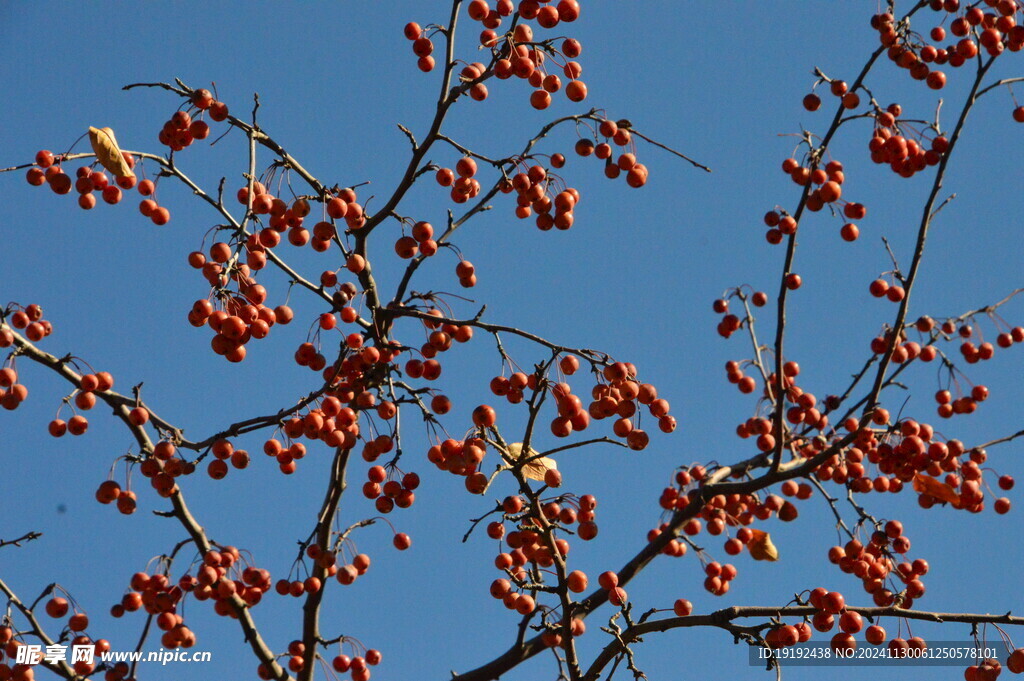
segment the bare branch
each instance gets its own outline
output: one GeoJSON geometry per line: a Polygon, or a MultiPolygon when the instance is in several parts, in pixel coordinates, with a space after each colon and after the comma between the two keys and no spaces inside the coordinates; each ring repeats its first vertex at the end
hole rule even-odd
{"type": "Polygon", "coordinates": [[[16,539],[10,540],[0,540],[0,548],[7,546],[13,546],[20,547],[22,542],[28,542],[37,539],[42,536],[41,532],[31,531],[16,539]]]}

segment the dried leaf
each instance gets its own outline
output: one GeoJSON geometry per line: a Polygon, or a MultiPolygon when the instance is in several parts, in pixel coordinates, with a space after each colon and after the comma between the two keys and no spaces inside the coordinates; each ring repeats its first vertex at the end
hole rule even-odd
{"type": "Polygon", "coordinates": [[[118,178],[135,176],[121,152],[112,129],[108,127],[100,129],[90,126],[89,131],[90,142],[97,159],[103,167],[118,178]]]}
{"type": "Polygon", "coordinates": [[[751,555],[755,560],[776,561],[779,555],[777,548],[773,545],[769,533],[755,529],[751,529],[753,536],[751,540],[747,543],[747,547],[751,555]]]}
{"type": "Polygon", "coordinates": [[[942,482],[935,478],[920,473],[915,475],[913,482],[913,489],[919,493],[925,493],[940,500],[953,504],[959,504],[960,498],[959,494],[949,485],[942,482]]]}
{"type": "MultiPolygon", "coordinates": [[[[547,470],[557,470],[557,463],[552,459],[548,457],[543,457],[533,460],[525,464],[522,469],[523,473],[526,478],[543,482],[545,474],[547,470]]],[[[523,448],[522,443],[512,443],[508,445],[508,452],[513,459],[518,459],[523,457],[523,448]]],[[[529,448],[526,453],[527,458],[538,456],[536,450],[529,448]]]]}

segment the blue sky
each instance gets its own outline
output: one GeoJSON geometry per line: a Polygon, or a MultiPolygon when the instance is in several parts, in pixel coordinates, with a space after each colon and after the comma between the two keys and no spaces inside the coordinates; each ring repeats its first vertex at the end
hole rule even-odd
{"type": "MultiPolygon", "coordinates": [[[[754,452],[732,433],[756,405],[725,381],[724,362],[750,356],[741,336],[720,340],[710,302],[741,283],[774,292],[783,251],[764,242],[761,216],[776,205],[793,209],[800,194],[779,168],[802,127],[821,134],[832,116],[833,97],[815,114],[800,106],[817,68],[851,81],[878,40],[868,23],[874,3],[587,3],[572,32],[583,44],[582,64],[590,95],[583,107],[558,96],[545,113],[530,109],[526,83],[492,81],[487,102],[460,101],[446,125],[452,138],[490,157],[510,155],[552,117],[598,107],[714,168],[708,175],[647,144],[638,147],[651,179],[640,191],[603,178],[596,162],[571,155],[573,131],[554,132],[539,150],[569,157],[563,176],[583,194],[571,231],[542,233],[515,217],[508,196],[462,230],[454,241],[477,268],[479,283],[457,309],[468,316],[487,302],[487,320],[525,328],[564,345],[599,349],[636,364],[670,402],[681,427],[639,454],[605,446],[575,451],[558,458],[569,490],[598,495],[600,538],[574,547],[573,561],[592,576],[623,564],[658,521],[657,497],[677,465],[743,459],[754,452]]],[[[181,78],[192,86],[215,84],[234,112],[248,111],[258,91],[261,126],[327,184],[372,183],[360,195],[386,197],[408,160],[408,142],[394,125],[403,124],[421,137],[433,113],[439,74],[421,74],[401,29],[407,21],[444,23],[446,3],[249,3],[116,5],[8,3],[0,6],[0,54],[7,94],[0,129],[0,166],[29,162],[39,148],[63,150],[91,125],[114,127],[123,147],[160,153],[156,134],[180,102],[161,90],[120,91],[125,83],[181,78]]],[[[132,201],[82,212],[72,198],[29,187],[18,172],[0,179],[7,212],[0,226],[0,302],[40,303],[57,330],[41,346],[54,354],[72,353],[116,374],[120,389],[144,381],[144,398],[196,440],[232,421],[278,409],[311,389],[311,374],[290,360],[319,309],[309,296],[293,291],[297,321],[254,347],[242,365],[229,365],[209,351],[209,330],[189,327],[184,316],[208,288],[185,261],[218,216],[169,181],[160,188],[173,220],[159,229],[139,216],[132,201]]],[[[53,440],[45,430],[67,388],[45,370],[20,362],[30,400],[16,412],[0,414],[2,537],[40,529],[45,537],[23,548],[0,550],[0,575],[26,599],[56,579],[93,613],[96,635],[133,646],[142,617],[108,618],[134,572],[185,536],[173,522],[150,514],[164,503],[140,484],[140,513],[126,518],[92,499],[111,462],[132,444],[126,431],[97,409],[86,437],[53,440]]],[[[516,621],[487,594],[495,546],[480,534],[461,544],[470,520],[491,507],[426,462],[426,438],[408,418],[405,467],[423,475],[416,505],[388,518],[414,539],[411,551],[396,553],[382,524],[357,532],[357,545],[375,559],[370,572],[350,587],[330,585],[322,628],[383,650],[385,660],[373,678],[438,678],[476,666],[506,650],[516,621]]],[[[932,171],[904,181],[868,159],[869,122],[845,125],[831,151],[846,166],[845,196],[869,206],[857,243],[841,242],[838,221],[820,212],[804,221],[795,264],[805,283],[791,298],[787,358],[799,360],[803,385],[818,395],[839,391],[867,357],[869,341],[895,313],[895,306],[869,297],[868,282],[892,267],[879,237],[887,236],[901,263],[907,263],[932,171]]],[[[909,315],[946,317],[996,301],[1021,284],[1021,125],[1011,121],[1011,95],[998,90],[986,96],[972,115],[943,190],[957,195],[937,220],[909,315]]],[[[916,556],[929,559],[928,593],[919,606],[942,611],[1004,612],[1021,606],[1017,509],[1005,516],[919,509],[910,495],[865,498],[876,516],[903,519],[916,556]]],[[[286,573],[320,503],[329,452],[321,447],[285,478],[265,458],[217,483],[200,475],[186,482],[188,502],[213,539],[248,549],[276,578],[286,573]]],[[[783,559],[771,565],[738,558],[739,577],[724,600],[706,594],[694,556],[656,561],[628,590],[642,610],[689,597],[699,613],[734,604],[782,605],[796,592],[823,584],[864,605],[858,582],[827,563],[825,552],[836,539],[825,503],[815,497],[790,527],[768,522],[783,559]]],[[[1021,349],[1015,347],[966,372],[993,393],[973,417],[937,423],[932,395],[940,386],[933,366],[909,370],[906,412],[971,445],[1021,429],[1021,349]]],[[[636,662],[653,679],[675,678],[682,669],[709,680],[762,675],[722,631],[682,631],[649,638],[636,662]]],[[[207,665],[142,670],[146,679],[202,679],[256,669],[239,630],[202,604],[188,603],[186,620],[215,659],[207,665]]],[[[445,424],[460,432],[501,367],[492,342],[483,337],[447,356],[443,386],[456,404],[445,424]]],[[[195,144],[176,160],[199,184],[212,189],[223,175],[232,193],[246,164],[244,138],[234,132],[213,148],[195,144]]],[[[910,118],[930,118],[937,95],[884,61],[868,80],[879,102],[899,101],[910,118]]],[[[269,596],[253,613],[271,647],[281,651],[300,629],[299,601],[269,596]]],[[[447,192],[425,181],[400,206],[402,214],[442,224],[447,192]]],[[[413,289],[458,290],[452,254],[444,253],[423,267],[413,289]]],[[[951,127],[970,75],[953,71],[944,96],[943,126],[951,127]]],[[[1001,473],[1022,474],[1017,442],[992,448],[988,465],[1001,473]]],[[[342,263],[284,246],[289,261],[312,277],[342,263]]],[[[375,513],[354,484],[340,506],[343,524],[375,513]]],[[[967,627],[914,627],[914,632],[943,641],[965,639],[967,627]]],[[[554,666],[546,657],[508,675],[512,679],[552,677],[554,666]]],[[[476,26],[464,18],[459,57],[474,62],[476,26]]],[[[387,290],[396,282],[397,258],[380,257],[374,271],[387,290]]],[[[510,340],[508,350],[526,367],[546,354],[510,340]]],[[[878,678],[932,678],[928,669],[877,669],[878,678]]],[[[993,70],[999,78],[1021,74],[1020,56],[1007,54],[993,70]]],[[[580,645],[591,654],[602,640],[599,612],[580,645]]],[[[287,283],[268,271],[271,299],[281,303],[287,283]]],[[[398,232],[393,222],[380,228],[382,256],[398,232]]],[[[428,157],[450,167],[458,156],[439,146],[428,157]]],[[[925,34],[939,19],[925,11],[913,26],[925,34]]],[[[759,328],[763,339],[774,333],[774,317],[765,310],[759,328]]],[[[1024,308],[1011,303],[1002,315],[1020,325],[1024,308]]],[[[498,422],[514,427],[522,413],[504,408],[498,422]]],[[[818,669],[787,670],[787,678],[814,678],[818,669]]],[[[716,558],[724,555],[717,540],[704,539],[716,558]]],[[[907,396],[894,393],[888,402],[895,412],[907,396]]],[[[979,323],[988,341],[997,333],[988,321],[979,323]]],[[[239,440],[258,453],[262,438],[239,440]]],[[[351,476],[362,483],[362,461],[351,476]]]]}

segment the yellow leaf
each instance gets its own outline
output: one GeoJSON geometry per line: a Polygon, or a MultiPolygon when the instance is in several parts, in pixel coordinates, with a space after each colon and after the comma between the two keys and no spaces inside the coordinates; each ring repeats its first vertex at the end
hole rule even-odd
{"type": "Polygon", "coordinates": [[[950,485],[944,483],[932,477],[919,473],[914,476],[913,483],[913,489],[919,493],[925,493],[940,500],[953,504],[959,504],[960,498],[950,485]]]}
{"type": "Polygon", "coordinates": [[[776,561],[778,558],[778,551],[772,542],[769,533],[752,528],[753,538],[747,543],[747,547],[751,555],[755,560],[776,561]]]}
{"type": "Polygon", "coordinates": [[[100,129],[90,126],[89,131],[90,142],[97,159],[102,166],[118,178],[135,176],[121,152],[112,129],[108,127],[100,129]]]}
{"type": "MultiPolygon", "coordinates": [[[[522,469],[523,473],[526,478],[543,482],[545,474],[547,470],[557,470],[557,466],[556,461],[548,457],[540,457],[525,464],[522,469]]],[[[517,460],[523,457],[523,447],[522,443],[512,443],[508,445],[508,450],[510,457],[517,460]]],[[[526,453],[526,457],[528,458],[537,456],[538,452],[530,447],[526,453]]]]}

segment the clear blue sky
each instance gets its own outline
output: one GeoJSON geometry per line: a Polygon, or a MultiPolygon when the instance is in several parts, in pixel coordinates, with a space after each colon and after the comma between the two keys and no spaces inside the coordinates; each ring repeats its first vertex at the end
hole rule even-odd
{"type": "MultiPolygon", "coordinates": [[[[460,102],[447,127],[453,138],[488,156],[509,156],[549,118],[598,106],[714,168],[708,175],[647,144],[639,147],[651,179],[640,191],[604,179],[596,162],[570,155],[573,132],[554,133],[540,150],[570,156],[563,174],[584,195],[571,231],[543,233],[513,217],[508,197],[463,230],[455,241],[479,271],[473,300],[488,303],[487,319],[526,328],[560,343],[600,349],[636,364],[670,401],[681,428],[639,454],[606,446],[560,456],[568,490],[599,495],[600,538],[574,547],[573,564],[593,575],[622,565],[658,521],[657,496],[678,464],[745,459],[753,450],[732,433],[755,405],[724,380],[723,363],[750,356],[743,338],[718,339],[711,301],[740,283],[774,292],[783,251],[764,242],[761,216],[776,205],[794,209],[798,190],[779,170],[801,128],[824,131],[835,100],[813,115],[800,106],[817,68],[851,81],[878,40],[867,24],[875,3],[584,3],[584,17],[570,28],[584,45],[581,61],[590,95],[583,108],[560,96],[546,113],[531,110],[524,82],[492,82],[486,103],[460,102]]],[[[28,163],[39,148],[64,149],[91,125],[113,127],[124,147],[159,152],[156,134],[180,102],[162,91],[120,91],[127,82],[181,79],[196,87],[214,82],[234,112],[248,111],[254,90],[261,95],[260,125],[327,184],[373,183],[360,192],[385,197],[408,160],[408,145],[395,123],[422,134],[432,114],[439,74],[421,74],[401,29],[406,21],[447,22],[446,4],[396,0],[385,3],[5,3],[0,6],[0,52],[6,95],[0,128],[0,165],[28,163]]],[[[41,347],[59,355],[70,352],[116,374],[121,389],[145,380],[144,395],[164,416],[198,439],[230,422],[279,408],[311,389],[311,374],[290,360],[318,308],[296,290],[297,323],[253,346],[243,365],[229,365],[209,351],[209,330],[190,328],[184,317],[208,288],[184,261],[218,217],[169,181],[160,189],[173,221],[160,229],[139,217],[132,201],[84,212],[69,198],[29,187],[19,172],[0,178],[6,213],[0,228],[0,302],[40,303],[57,330],[41,347]]],[[[133,444],[123,428],[97,408],[86,437],[52,440],[45,429],[67,387],[42,369],[21,363],[30,398],[18,412],[0,414],[2,538],[37,529],[46,535],[25,548],[0,550],[0,575],[26,599],[56,579],[88,607],[95,632],[120,648],[134,646],[143,617],[108,618],[132,574],[185,536],[175,523],[149,513],[166,505],[140,483],[140,512],[128,518],[92,499],[111,462],[133,444]]],[[[385,653],[374,679],[440,679],[492,659],[512,642],[516,619],[487,595],[495,546],[481,535],[460,544],[469,522],[492,503],[465,495],[460,480],[433,470],[412,417],[403,467],[425,478],[414,507],[389,518],[415,541],[410,552],[396,553],[382,524],[359,532],[355,539],[375,560],[370,572],[349,588],[331,584],[322,621],[324,633],[352,635],[385,653]]],[[[931,171],[905,181],[867,159],[868,122],[845,126],[832,150],[846,167],[845,196],[869,206],[859,242],[841,242],[838,221],[820,213],[803,222],[796,267],[805,285],[791,297],[788,358],[801,362],[803,385],[818,395],[839,391],[867,356],[869,342],[896,309],[867,295],[868,282],[891,267],[879,237],[887,236],[902,264],[908,261],[931,171]]],[[[978,105],[945,186],[958,195],[937,220],[910,314],[943,317],[996,301],[1021,284],[1022,126],[1012,121],[1010,95],[994,91],[978,105]]],[[[925,513],[908,494],[864,499],[879,517],[901,517],[913,542],[912,554],[932,563],[922,607],[943,611],[1002,612],[1021,608],[1019,513],[974,515],[937,508],[925,513]]],[[[276,578],[286,573],[319,508],[329,453],[321,447],[286,478],[264,458],[216,483],[200,475],[186,481],[186,497],[212,538],[249,550],[276,578]]],[[[699,613],[728,605],[782,605],[801,590],[823,585],[866,605],[858,582],[827,563],[825,551],[837,539],[826,505],[819,498],[801,505],[801,519],[787,528],[768,522],[783,559],[771,565],[738,558],[739,577],[724,600],[705,593],[697,559],[659,559],[628,590],[641,611],[689,597],[699,613]]],[[[761,677],[724,631],[707,630],[656,635],[639,648],[637,663],[652,679],[761,677]]],[[[993,394],[973,417],[937,424],[943,434],[973,444],[1019,430],[1024,420],[1020,347],[967,372],[993,394]]],[[[234,623],[215,617],[205,604],[188,603],[186,621],[215,659],[209,665],[140,669],[142,678],[186,680],[254,675],[256,664],[234,623]]],[[[460,432],[501,366],[491,341],[483,339],[448,354],[443,384],[456,405],[446,424],[460,432]]],[[[207,188],[226,175],[231,193],[242,181],[245,142],[236,132],[212,149],[195,145],[177,158],[181,167],[207,188]]],[[[912,119],[932,116],[936,95],[886,62],[868,80],[880,102],[899,101],[912,119]]],[[[300,602],[270,594],[253,612],[269,645],[281,651],[300,630],[300,602]]],[[[936,423],[932,394],[938,387],[934,365],[910,370],[907,414],[936,423]]],[[[426,181],[401,207],[401,213],[441,224],[449,204],[442,190],[426,181]]],[[[457,290],[451,253],[422,268],[415,289],[457,290]]],[[[991,449],[989,465],[1002,473],[1023,474],[1017,442],[991,449]]],[[[354,484],[340,506],[343,524],[375,513],[354,484]]],[[[951,72],[942,124],[950,128],[969,74],[951,72]]],[[[286,248],[290,260],[312,276],[341,264],[286,248]]],[[[553,678],[553,664],[545,655],[507,678],[553,678]]],[[[963,640],[967,626],[913,627],[932,639],[963,640]]],[[[933,678],[932,669],[871,671],[880,680],[933,678]]],[[[467,22],[458,56],[473,62],[478,26],[467,22]]],[[[598,613],[581,643],[585,654],[604,641],[598,613]]],[[[1024,72],[1019,55],[1006,55],[995,71],[1004,78],[1024,72]]],[[[545,354],[513,342],[508,349],[526,367],[545,354]]],[[[395,264],[376,264],[386,288],[394,285],[395,264]]],[[[787,670],[789,679],[817,679],[822,669],[787,670]]],[[[1024,309],[1018,304],[1003,308],[1010,324],[1022,323],[1024,309]]],[[[280,303],[286,285],[269,274],[271,299],[280,303]]],[[[449,166],[457,157],[439,146],[429,157],[449,166]]],[[[769,338],[775,320],[766,311],[759,332],[769,338]]],[[[926,34],[935,16],[927,12],[914,26],[926,34]]],[[[261,437],[239,441],[258,454],[261,437]]],[[[721,559],[720,540],[701,539],[721,559]]],[[[961,678],[962,668],[947,668],[941,678],[961,678]]],[[[887,402],[895,413],[905,397],[894,394],[887,402]]],[[[364,464],[358,462],[351,477],[361,484],[364,464]]]]}

